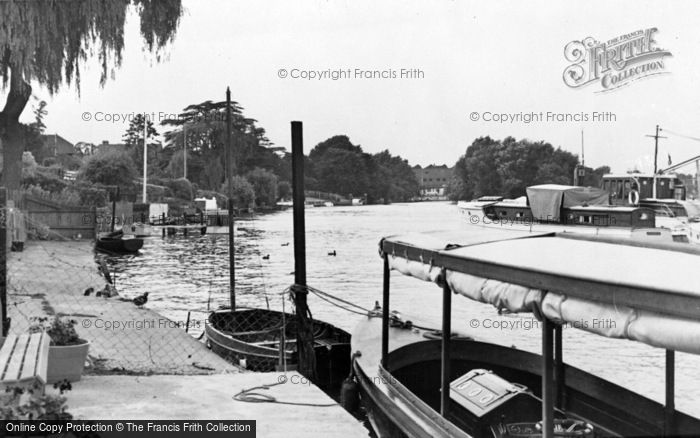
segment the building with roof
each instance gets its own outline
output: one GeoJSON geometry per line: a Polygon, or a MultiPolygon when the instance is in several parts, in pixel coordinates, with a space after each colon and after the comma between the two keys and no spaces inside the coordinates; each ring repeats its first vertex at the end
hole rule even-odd
{"type": "Polygon", "coordinates": [[[43,144],[43,151],[44,157],[58,157],[67,155],[72,156],[78,155],[78,151],[71,142],[57,134],[42,134],[40,137],[43,144]]]}
{"type": "Polygon", "coordinates": [[[425,200],[447,200],[447,187],[454,173],[454,168],[446,165],[431,165],[424,168],[419,165],[414,166],[413,170],[420,187],[420,199],[425,200]]]}

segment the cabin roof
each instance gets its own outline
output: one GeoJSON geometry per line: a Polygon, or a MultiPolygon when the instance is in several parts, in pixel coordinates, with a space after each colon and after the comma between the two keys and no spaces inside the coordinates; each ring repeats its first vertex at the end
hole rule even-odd
{"type": "Polygon", "coordinates": [[[700,284],[694,277],[700,262],[700,249],[684,244],[666,244],[649,247],[568,235],[564,233],[535,233],[480,229],[473,233],[447,233],[394,236],[383,239],[380,245],[383,252],[389,256],[391,268],[404,274],[440,284],[443,280],[440,271],[445,270],[447,282],[456,293],[515,312],[530,312],[575,323],[577,318],[595,315],[610,315],[618,321],[615,333],[590,331],[606,336],[632,339],[654,346],[700,354],[700,284]],[[552,301],[566,302],[571,308],[563,314],[561,305],[553,305],[552,301]]]}
{"type": "Polygon", "coordinates": [[[527,187],[527,198],[531,207],[533,216],[539,219],[543,219],[557,221],[560,219],[561,207],[566,208],[579,205],[607,205],[609,196],[607,192],[599,188],[561,185],[553,184],[546,184],[527,187]]]}

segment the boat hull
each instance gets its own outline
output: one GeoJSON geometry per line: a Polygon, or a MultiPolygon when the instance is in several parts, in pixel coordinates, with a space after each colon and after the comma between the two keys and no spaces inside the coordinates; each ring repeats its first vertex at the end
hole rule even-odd
{"type": "Polygon", "coordinates": [[[120,254],[125,253],[137,253],[143,246],[143,239],[137,238],[117,238],[101,237],[96,241],[95,248],[98,250],[103,252],[120,254]]]}
{"type": "MultiPolygon", "coordinates": [[[[296,315],[263,309],[239,309],[234,312],[226,309],[212,312],[205,323],[205,333],[208,347],[220,356],[237,365],[245,364],[246,368],[253,371],[266,372],[284,369],[285,362],[288,369],[294,369],[297,363],[296,346],[296,315]],[[283,326],[285,343],[282,342],[283,326]]],[[[350,372],[350,334],[325,322],[313,320],[314,346],[316,357],[319,386],[338,386],[341,380],[350,372]]]]}
{"type": "MultiPolygon", "coordinates": [[[[381,318],[371,318],[361,322],[353,333],[352,350],[362,353],[352,364],[360,386],[362,402],[379,437],[455,437],[484,436],[472,430],[468,433],[460,421],[452,416],[446,418],[440,415],[440,386],[441,341],[423,335],[430,332],[391,327],[389,335],[389,353],[386,367],[381,365],[381,318]]],[[[565,364],[566,385],[560,396],[563,401],[559,406],[571,417],[581,419],[593,425],[602,436],[661,436],[663,431],[664,407],[660,404],[596,376],[565,364]]],[[[451,382],[473,369],[488,369],[509,381],[525,385],[537,397],[541,397],[541,369],[542,359],[540,355],[494,344],[479,342],[464,337],[451,339],[451,382]]],[[[677,411],[674,416],[675,435],[692,436],[700,430],[700,421],[677,411]]]]}
{"type": "Polygon", "coordinates": [[[627,238],[638,241],[661,242],[687,242],[687,230],[678,226],[678,221],[665,223],[663,227],[649,228],[636,228],[607,226],[603,227],[597,226],[547,223],[535,221],[527,221],[523,222],[493,219],[489,218],[483,208],[493,203],[465,202],[460,202],[458,206],[461,216],[469,226],[522,232],[527,231],[534,233],[551,232],[622,238],[627,238]]]}

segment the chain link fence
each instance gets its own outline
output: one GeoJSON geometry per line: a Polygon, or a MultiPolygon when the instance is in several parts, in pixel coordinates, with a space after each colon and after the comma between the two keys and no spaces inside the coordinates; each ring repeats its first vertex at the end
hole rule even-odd
{"type": "MultiPolygon", "coordinates": [[[[6,333],[19,333],[45,328],[56,318],[72,322],[79,337],[90,342],[88,361],[85,373],[168,374],[205,374],[238,369],[208,349],[201,337],[202,328],[196,333],[191,333],[189,321],[174,321],[150,309],[148,293],[135,295],[122,291],[111,268],[110,256],[95,251],[95,242],[77,235],[70,237],[59,227],[51,227],[37,219],[36,215],[27,214],[11,204],[3,208],[5,228],[4,257],[6,286],[2,292],[7,322],[6,333]]],[[[95,221],[97,215],[89,219],[95,221]]]]}
{"type": "MultiPolygon", "coordinates": [[[[237,289],[236,312],[230,312],[228,235],[208,235],[201,229],[202,221],[196,222],[185,237],[181,223],[163,226],[150,226],[150,235],[137,255],[98,253],[94,239],[85,239],[84,235],[98,236],[112,227],[111,209],[51,211],[45,221],[35,208],[32,212],[10,206],[4,208],[6,219],[6,314],[11,320],[8,332],[18,334],[47,327],[55,318],[72,322],[79,337],[90,343],[86,374],[203,374],[237,370],[268,371],[295,369],[300,362],[299,345],[314,349],[319,362],[331,363],[345,376],[349,362],[349,334],[325,322],[314,320],[310,312],[305,318],[303,339],[312,344],[298,343],[300,327],[294,304],[295,286],[289,286],[289,276],[266,277],[264,266],[270,257],[256,249],[255,237],[261,238],[253,219],[251,228],[241,227],[236,238],[237,289]],[[179,230],[177,237],[162,231],[166,227],[179,230]],[[92,229],[76,228],[76,221],[82,226],[88,223],[92,229]],[[78,219],[55,216],[84,215],[78,219]]],[[[302,290],[345,310],[365,315],[367,311],[310,287],[302,290]]],[[[114,224],[128,235],[144,224],[135,224],[122,214],[115,218],[114,224]]],[[[318,374],[331,373],[319,367],[318,374]]],[[[331,383],[331,376],[321,376],[331,383]]],[[[274,257],[283,265],[282,257],[274,257]]]]}

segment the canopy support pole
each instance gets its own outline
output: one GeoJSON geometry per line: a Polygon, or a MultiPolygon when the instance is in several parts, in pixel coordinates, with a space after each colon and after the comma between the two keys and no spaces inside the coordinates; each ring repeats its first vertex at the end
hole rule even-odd
{"type": "Polygon", "coordinates": [[[675,395],[675,351],[666,349],[665,384],[665,398],[666,396],[665,405],[664,432],[664,436],[669,436],[674,434],[675,395]]]}
{"type": "Polygon", "coordinates": [[[542,333],[542,438],[554,438],[554,433],[553,429],[554,425],[553,416],[554,397],[553,354],[553,344],[554,324],[546,318],[543,318],[542,333]]]}
{"type": "Polygon", "coordinates": [[[563,355],[562,325],[556,324],[554,330],[554,380],[556,384],[556,393],[555,406],[560,409],[565,409],[564,400],[564,394],[566,385],[564,372],[563,355]]]}
{"type": "Polygon", "coordinates": [[[446,279],[446,271],[444,268],[441,275],[444,283],[443,288],[442,336],[441,373],[441,416],[447,417],[450,401],[450,373],[451,333],[451,321],[452,293],[446,279]]]}
{"type": "Polygon", "coordinates": [[[383,293],[382,316],[382,335],[381,358],[382,365],[386,370],[388,365],[387,362],[389,338],[389,334],[388,333],[389,329],[390,281],[390,272],[388,258],[388,254],[384,253],[383,258],[383,293]]]}

